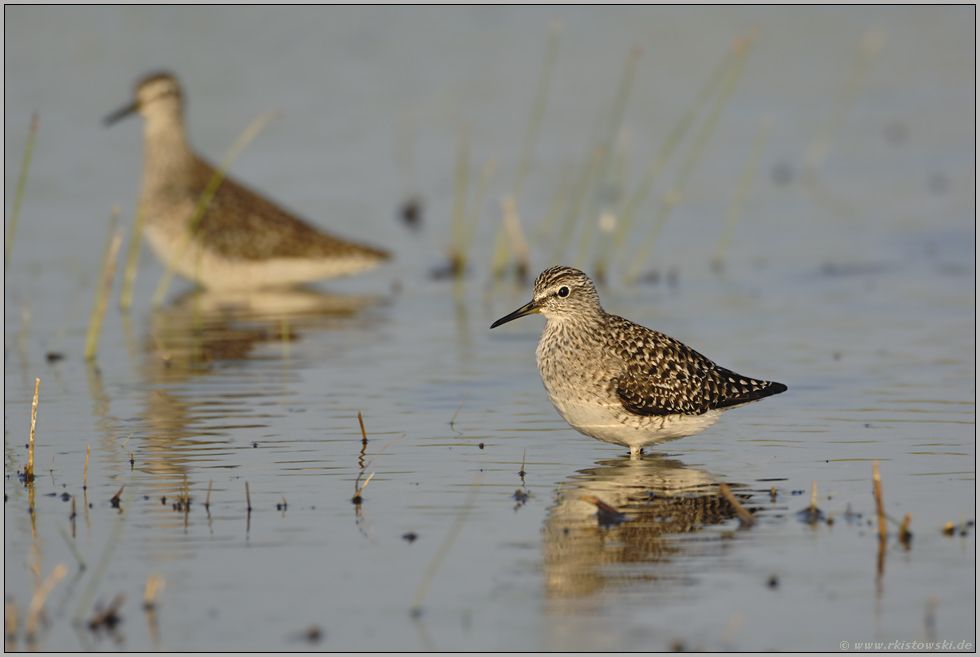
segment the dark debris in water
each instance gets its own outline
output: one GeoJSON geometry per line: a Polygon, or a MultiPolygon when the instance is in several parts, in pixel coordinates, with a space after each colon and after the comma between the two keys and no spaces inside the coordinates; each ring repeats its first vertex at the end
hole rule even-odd
{"type": "Polygon", "coordinates": [[[823,511],[814,506],[809,506],[795,513],[798,520],[813,525],[826,521],[826,517],[823,511]]]}
{"type": "Polygon", "coordinates": [[[515,511],[525,504],[530,497],[530,494],[524,491],[517,489],[512,497],[517,503],[515,506],[515,511]]]}
{"type": "Polygon", "coordinates": [[[310,643],[317,643],[325,638],[326,633],[318,624],[312,624],[306,629],[296,633],[290,637],[290,641],[298,641],[310,643]]]}
{"type": "Polygon", "coordinates": [[[97,604],[95,608],[95,613],[88,623],[89,629],[94,632],[103,629],[110,631],[114,629],[122,620],[118,613],[126,598],[125,593],[119,593],[113,599],[103,610],[101,604],[97,604]]]}
{"type": "Polygon", "coordinates": [[[399,209],[399,216],[405,225],[413,230],[417,230],[421,227],[423,212],[423,203],[422,199],[416,196],[412,196],[404,201],[399,209]]]}

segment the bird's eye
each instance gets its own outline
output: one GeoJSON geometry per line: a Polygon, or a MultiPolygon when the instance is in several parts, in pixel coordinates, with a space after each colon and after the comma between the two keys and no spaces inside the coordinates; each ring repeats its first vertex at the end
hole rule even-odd
{"type": "Polygon", "coordinates": [[[567,297],[569,294],[569,288],[566,286],[564,286],[559,289],[558,294],[561,297],[567,297]]]}

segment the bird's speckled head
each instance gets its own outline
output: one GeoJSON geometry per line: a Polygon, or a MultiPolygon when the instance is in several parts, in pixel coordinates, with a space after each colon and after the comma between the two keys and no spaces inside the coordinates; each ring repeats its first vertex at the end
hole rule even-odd
{"type": "Polygon", "coordinates": [[[603,313],[595,286],[588,276],[579,270],[563,266],[557,266],[546,270],[539,275],[534,286],[532,302],[493,323],[492,328],[530,314],[540,313],[550,320],[560,321],[569,317],[581,317],[603,313]]]}
{"type": "Polygon", "coordinates": [[[123,118],[134,113],[138,113],[148,120],[156,116],[160,116],[169,119],[180,118],[183,111],[183,100],[179,85],[175,77],[168,73],[156,73],[143,78],[136,86],[134,102],[109,115],[105,120],[106,125],[110,125],[123,118]]]}

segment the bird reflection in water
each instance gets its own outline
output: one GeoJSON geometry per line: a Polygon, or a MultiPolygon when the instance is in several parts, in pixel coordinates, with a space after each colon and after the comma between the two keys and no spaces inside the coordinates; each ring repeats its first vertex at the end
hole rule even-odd
{"type": "MultiPolygon", "coordinates": [[[[236,430],[269,427],[272,410],[262,410],[280,400],[293,376],[289,368],[302,367],[301,359],[289,358],[289,348],[313,332],[362,328],[378,320],[362,310],[378,303],[378,298],[333,295],[308,288],[235,294],[198,291],[188,293],[164,309],[154,312],[143,340],[141,366],[145,389],[143,423],[146,433],[135,467],[152,476],[151,496],[172,495],[182,484],[182,477],[192,471],[190,462],[204,460],[212,462],[231,460],[225,467],[234,467],[237,460],[231,453],[242,446],[234,440],[236,430]],[[274,381],[284,381],[283,385],[270,385],[270,372],[274,381]]],[[[190,484],[207,485],[207,480],[190,484]]]]}
{"type": "MultiPolygon", "coordinates": [[[[699,532],[737,517],[736,509],[719,494],[718,481],[708,473],[684,466],[681,462],[651,454],[640,460],[626,458],[598,462],[594,467],[579,471],[562,484],[542,529],[545,594],[555,636],[570,649],[589,650],[591,631],[602,632],[589,618],[600,624],[604,614],[598,612],[617,595],[664,594],[665,605],[671,593],[695,580],[698,558],[719,552],[725,547],[721,532],[684,540],[699,532]]],[[[742,504],[750,498],[743,486],[729,484],[742,504]]]]}

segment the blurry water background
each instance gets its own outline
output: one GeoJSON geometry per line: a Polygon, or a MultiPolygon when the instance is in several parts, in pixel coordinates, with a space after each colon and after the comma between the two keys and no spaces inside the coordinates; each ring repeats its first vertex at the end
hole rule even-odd
{"type": "Polygon", "coordinates": [[[5,17],[5,222],[9,220],[32,112],[40,122],[4,289],[4,596],[20,620],[11,648],[142,650],[662,650],[667,649],[838,650],[844,642],[976,642],[975,257],[975,7],[961,7],[103,8],[7,6],[5,17]],[[86,328],[111,209],[119,204],[128,243],[141,171],[141,120],[103,129],[101,118],[130,100],[134,82],[153,70],[172,70],[183,83],[191,143],[208,159],[218,162],[250,121],[269,108],[282,111],[232,165],[231,174],[326,230],[392,250],[396,259],[371,273],[295,291],[217,299],[178,282],[158,312],[149,303],[163,268],[144,247],[131,312],[118,311],[118,274],[94,366],[83,359],[86,328]],[[600,293],[605,309],[673,336],[737,372],[787,383],[789,392],[731,412],[704,433],[663,445],[641,461],[569,429],[549,404],[533,360],[542,321],[534,316],[489,332],[489,323],[529,300],[532,276],[551,264],[576,265],[593,274],[603,253],[612,253],[600,293]],[[672,154],[621,248],[610,251],[609,229],[713,69],[756,35],[745,68],[678,197],[672,197],[711,102],[672,154]],[[504,195],[513,192],[551,31],[561,29],[540,130],[516,209],[530,245],[530,279],[491,275],[504,195]],[[464,277],[433,276],[447,264],[461,142],[468,145],[467,210],[478,218],[464,277]],[[623,114],[603,158],[603,185],[588,187],[580,218],[572,222],[581,179],[616,112],[617,93],[634,48],[640,49],[623,114]],[[912,541],[878,540],[871,462],[880,464],[886,510],[898,522],[911,513],[912,541]],[[23,639],[29,601],[59,563],[69,570],[50,594],[35,642],[23,639]],[[626,276],[663,207],[673,208],[637,283],[626,276]],[[34,484],[22,484],[35,378],[40,378],[34,484]],[[759,521],[746,529],[716,492],[726,481],[759,521]],[[126,594],[113,629],[85,625],[118,594],[126,594]],[[151,573],[167,583],[151,613],[140,606],[151,573]],[[800,521],[815,483],[825,521],[800,521]],[[421,222],[413,229],[398,212],[410,198],[420,199],[421,222]],[[602,499],[626,517],[601,516],[582,496],[602,499]],[[186,478],[192,500],[188,513],[173,509],[186,478]],[[478,181],[491,161],[497,163],[482,199],[478,181]],[[741,212],[728,238],[725,217],[741,212]],[[374,474],[354,505],[355,487],[374,474]],[[119,510],[109,501],[123,487],[119,510]]]}

